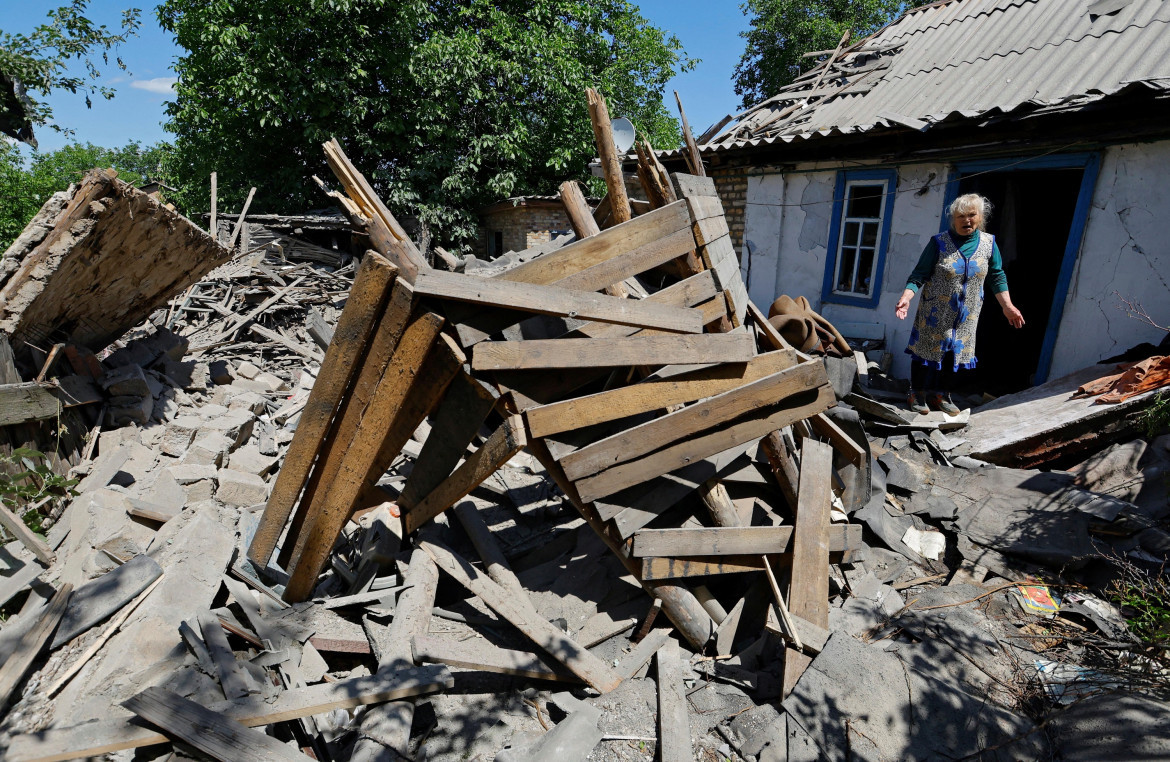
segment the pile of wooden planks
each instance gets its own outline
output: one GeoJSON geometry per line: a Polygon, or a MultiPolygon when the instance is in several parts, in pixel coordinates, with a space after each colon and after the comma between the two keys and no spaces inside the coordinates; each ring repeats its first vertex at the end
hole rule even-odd
{"type": "MultiPolygon", "coordinates": [[[[821,414],[837,403],[821,364],[789,348],[747,299],[715,186],[708,178],[675,174],[638,215],[615,213],[612,192],[597,210],[589,210],[574,185],[561,190],[577,232],[576,240],[488,279],[432,270],[337,144],[325,151],[345,190],[344,205],[378,249],[366,254],[247,555],[263,570],[273,561],[289,575],[284,600],[302,602],[312,594],[346,523],[357,513],[392,500],[406,533],[444,570],[596,690],[611,690],[621,677],[532,612],[518,583],[480,548],[487,575],[421,531],[524,449],[537,458],[576,508],[696,650],[730,645],[739,619],[725,613],[713,620],[710,607],[688,586],[692,577],[766,570],[778,607],[777,625],[791,646],[791,686],[827,626],[829,556],[860,547],[860,526],[830,525],[835,447],[842,462],[861,463],[867,453],[821,414]],[[776,495],[786,495],[795,526],[753,526],[753,508],[734,503],[719,476],[754,453],[767,454],[776,495]],[[389,494],[378,482],[424,420],[431,430],[399,495],[389,494]],[[694,493],[710,511],[701,524],[669,510],[694,493]],[[597,220],[620,220],[603,230],[597,220]],[[776,575],[789,584],[784,596],[776,575]]],[[[647,180],[665,177],[653,167],[641,167],[647,180]]]]}

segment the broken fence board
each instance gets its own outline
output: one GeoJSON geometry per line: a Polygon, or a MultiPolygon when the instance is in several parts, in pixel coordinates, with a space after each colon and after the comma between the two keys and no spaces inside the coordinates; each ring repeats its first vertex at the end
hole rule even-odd
{"type": "Polygon", "coordinates": [[[167,736],[180,740],[222,762],[234,762],[245,759],[257,762],[296,762],[311,759],[258,730],[251,729],[203,706],[155,685],[126,700],[122,705],[149,723],[162,729],[167,736]]]}
{"type": "Polygon", "coordinates": [[[65,611],[73,589],[72,584],[65,584],[56,592],[36,623],[21,637],[13,652],[0,666],[0,710],[7,706],[12,695],[42,651],[48,644],[57,626],[65,611]]]}
{"type": "Polygon", "coordinates": [[[466,459],[455,471],[420,502],[402,515],[403,530],[405,534],[410,534],[464,497],[505,464],[525,446],[526,438],[522,416],[516,415],[508,417],[480,448],[466,459]]]}
{"type": "MultiPolygon", "coordinates": [[[[210,710],[249,727],[256,727],[326,713],[336,709],[346,709],[453,688],[453,677],[445,666],[416,667],[405,662],[400,662],[392,668],[384,668],[375,674],[284,691],[271,700],[258,695],[232,702],[227,701],[211,704],[210,710]]],[[[66,728],[57,728],[14,737],[7,751],[7,762],[52,762],[97,756],[117,751],[142,747],[168,742],[167,736],[127,719],[99,721],[66,728]]]]}
{"type": "Polygon", "coordinates": [[[665,762],[685,762],[694,758],[690,732],[687,700],[684,694],[683,674],[678,643],[668,639],[657,652],[657,673],[659,749],[660,758],[665,762]]]}
{"type": "Polygon", "coordinates": [[[450,639],[421,635],[411,639],[415,663],[435,663],[487,672],[520,676],[555,681],[580,682],[580,679],[566,672],[563,667],[554,666],[533,653],[496,647],[481,641],[455,641],[450,639]]]}
{"type": "Polygon", "coordinates": [[[755,354],[753,337],[747,334],[702,334],[693,336],[626,337],[609,339],[571,339],[493,342],[482,342],[473,349],[472,367],[476,370],[510,370],[613,367],[748,362],[755,354]]]}
{"type": "Polygon", "coordinates": [[[680,469],[695,461],[760,438],[768,433],[831,407],[837,402],[830,386],[823,386],[814,391],[798,394],[779,406],[767,409],[761,417],[750,419],[663,449],[638,460],[621,464],[579,481],[575,485],[582,500],[591,502],[657,476],[680,469]]]}
{"type": "MultiPolygon", "coordinates": [[[[676,235],[681,231],[690,235],[689,227],[690,223],[689,213],[684,203],[676,202],[568,245],[509,270],[497,277],[503,280],[542,284],[558,283],[585,270],[602,264],[618,256],[638,254],[639,249],[660,247],[662,240],[676,235]]],[[[565,287],[577,287],[560,283],[565,287]]],[[[625,278],[617,278],[613,283],[625,278]]]]}
{"type": "Polygon", "coordinates": [[[359,359],[364,351],[394,281],[397,268],[380,256],[367,254],[359,269],[336,331],[336,339],[326,353],[296,431],[277,476],[258,527],[248,550],[248,556],[262,568],[268,563],[299,495],[307,482],[313,462],[328,432],[330,425],[354,374],[358,372],[359,359]]]}
{"type": "MultiPolygon", "coordinates": [[[[788,599],[788,604],[791,614],[802,617],[822,628],[828,627],[829,602],[829,552],[832,544],[831,539],[830,513],[832,497],[832,465],[833,453],[829,445],[810,439],[802,441],[800,475],[793,541],[792,571],[788,599]]],[[[809,656],[788,649],[785,653],[783,680],[783,689],[786,697],[812,660],[809,656]]]]}
{"type": "Polygon", "coordinates": [[[559,460],[569,478],[577,480],[618,464],[646,455],[681,439],[702,433],[810,389],[823,386],[828,383],[824,366],[819,362],[810,362],[786,368],[736,386],[661,417],[633,427],[579,449],[559,460]]]}
{"type": "MultiPolygon", "coordinates": [[[[732,556],[755,555],[755,569],[763,568],[759,555],[764,554],[786,553],[792,550],[793,526],[750,526],[746,527],[696,527],[661,529],[644,529],[634,534],[633,555],[637,557],[670,558],[685,562],[684,556],[732,556]]],[[[835,524],[828,527],[825,533],[827,552],[841,552],[858,548],[861,541],[861,524],[835,524]]],[[[717,562],[748,565],[747,559],[721,559],[717,562]]]]}
{"type": "Polygon", "coordinates": [[[499,307],[532,313],[626,325],[641,328],[653,328],[682,333],[701,333],[702,321],[699,312],[685,308],[553,286],[484,278],[432,270],[420,273],[415,284],[415,293],[490,307],[499,307]]]}
{"type": "Polygon", "coordinates": [[[524,411],[531,435],[541,437],[658,410],[720,394],[797,365],[793,351],[780,351],[759,355],[745,364],[726,364],[665,378],[650,377],[640,383],[537,407],[524,411]]]}
{"type": "Polygon", "coordinates": [[[225,698],[232,700],[246,697],[252,693],[249,685],[250,681],[244,668],[238,661],[229,645],[219,618],[210,612],[204,611],[199,614],[198,621],[203,640],[216,666],[216,670],[225,698]]]}
{"type": "Polygon", "coordinates": [[[576,643],[556,627],[538,615],[532,608],[517,601],[511,592],[483,575],[463,559],[448,549],[432,541],[425,541],[419,544],[435,561],[440,568],[522,632],[581,679],[601,693],[608,693],[620,684],[621,678],[609,665],[576,643]]]}

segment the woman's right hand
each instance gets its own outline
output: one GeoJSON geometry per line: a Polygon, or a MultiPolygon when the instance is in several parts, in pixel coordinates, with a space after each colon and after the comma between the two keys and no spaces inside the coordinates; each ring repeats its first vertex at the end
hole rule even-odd
{"type": "Polygon", "coordinates": [[[907,318],[909,305],[914,293],[911,289],[906,289],[899,300],[894,311],[898,319],[903,319],[907,318]]]}

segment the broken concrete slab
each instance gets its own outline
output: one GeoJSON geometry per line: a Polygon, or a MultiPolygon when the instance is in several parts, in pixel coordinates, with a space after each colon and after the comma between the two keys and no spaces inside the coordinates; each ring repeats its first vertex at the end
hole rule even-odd
{"type": "Polygon", "coordinates": [[[268,493],[268,487],[263,478],[255,474],[229,469],[219,469],[218,474],[218,488],[215,494],[216,499],[228,505],[244,507],[260,504],[266,501],[268,493]]]}
{"type": "Polygon", "coordinates": [[[102,387],[110,396],[121,396],[126,395],[139,397],[152,394],[142,367],[136,364],[131,364],[115,368],[107,372],[101,380],[102,387]]]}
{"type": "Polygon", "coordinates": [[[841,762],[854,759],[879,760],[931,760],[981,754],[983,759],[1006,760],[1039,758],[1044,751],[1042,739],[1029,719],[906,666],[897,656],[856,640],[842,633],[834,633],[821,653],[806,670],[783,705],[790,718],[808,733],[825,759],[841,762]]]}
{"type": "Polygon", "coordinates": [[[241,447],[231,454],[228,467],[233,470],[254,474],[261,477],[267,476],[275,468],[278,458],[262,454],[258,446],[249,444],[241,447]]]}
{"type": "Polygon", "coordinates": [[[233,443],[227,436],[219,432],[205,432],[197,435],[182,456],[181,463],[195,465],[213,466],[217,468],[223,465],[224,459],[232,447],[233,443]]]}
{"type": "Polygon", "coordinates": [[[198,433],[202,424],[202,419],[192,415],[181,415],[166,423],[160,447],[161,451],[165,454],[175,457],[182,457],[198,433]]]}

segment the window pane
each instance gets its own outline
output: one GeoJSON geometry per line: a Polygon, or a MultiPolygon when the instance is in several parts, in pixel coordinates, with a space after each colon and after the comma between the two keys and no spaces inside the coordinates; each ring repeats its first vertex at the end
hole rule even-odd
{"type": "Polygon", "coordinates": [[[876,247],[879,223],[875,222],[865,222],[862,226],[860,245],[870,247],[876,247]]]}
{"type": "Polygon", "coordinates": [[[846,216],[855,217],[880,218],[882,203],[882,195],[885,189],[885,184],[877,184],[873,185],[854,185],[849,187],[849,201],[846,216]]]}
{"type": "Polygon", "coordinates": [[[854,292],[870,295],[873,277],[873,270],[875,258],[875,249],[862,249],[860,250],[857,274],[857,281],[854,292]]]}
{"type": "Polygon", "coordinates": [[[841,250],[836,290],[841,291],[850,292],[853,290],[852,285],[854,266],[856,258],[856,250],[852,248],[844,247],[841,250]]]}
{"type": "Polygon", "coordinates": [[[844,231],[843,244],[850,246],[857,246],[861,223],[855,222],[846,222],[844,231]]]}

